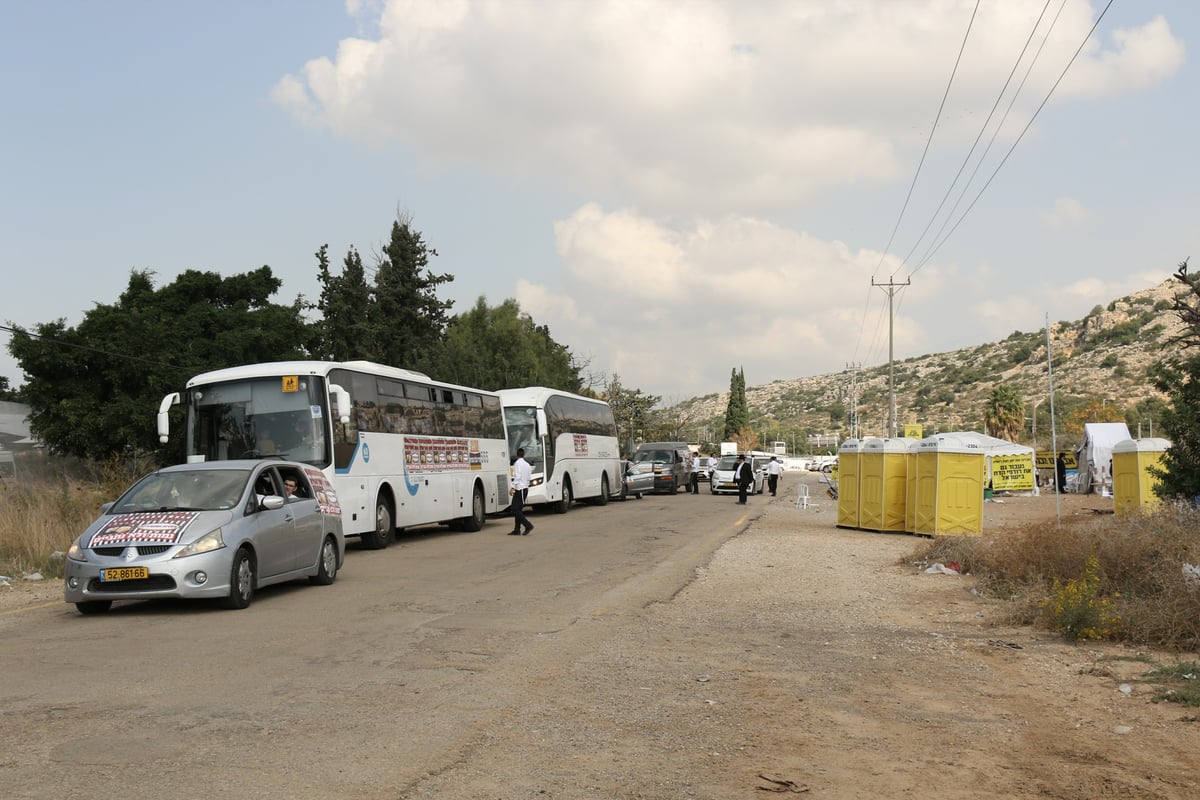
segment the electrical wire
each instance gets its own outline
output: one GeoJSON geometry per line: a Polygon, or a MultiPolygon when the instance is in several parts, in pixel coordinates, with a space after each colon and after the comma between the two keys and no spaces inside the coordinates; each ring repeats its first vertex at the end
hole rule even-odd
{"type": "Polygon", "coordinates": [[[1109,0],[1084,38],[1029,120],[980,190],[967,208],[941,240],[924,256],[922,261],[909,273],[910,277],[922,268],[952,235],[966,218],[1005,164],[1045,106],[1104,17],[1115,0],[1109,0]]]}
{"type": "MultiPolygon", "coordinates": [[[[964,158],[943,197],[919,236],[908,253],[902,259],[900,267],[907,263],[922,242],[941,212],[970,161],[1002,101],[1021,63],[1029,49],[1031,43],[1052,1],[1046,0],[1042,10],[1030,31],[1025,42],[991,108],[968,152],[964,158]]],[[[1040,47],[1029,65],[1031,69],[1041,51],[1040,47]]],[[[1053,23],[1045,36],[1047,40],[1053,28],[1053,23]]],[[[1059,10],[1060,14],[1066,0],[1062,0],[1059,10]]],[[[1018,95],[1019,89],[1013,95],[1013,102],[1018,95]]],[[[1003,119],[997,128],[998,132],[1003,124],[1003,119]]],[[[964,192],[969,184],[969,180],[963,187],[964,192]]],[[[986,156],[986,150],[980,161],[986,156]]],[[[1023,79],[1020,86],[1024,85],[1023,79]]],[[[1010,102],[1009,109],[1013,106],[1010,102]]],[[[1028,77],[1028,69],[1025,76],[1028,77]]],[[[953,210],[949,216],[953,215],[953,210]]],[[[973,171],[972,179],[975,173],[973,171]]]]}
{"type": "MultiPolygon", "coordinates": [[[[872,274],[872,279],[876,276],[888,254],[903,219],[942,116],[950,91],[954,83],[980,4],[980,0],[976,0],[967,28],[965,32],[950,76],[947,82],[941,101],[922,154],[893,229],[885,246],[881,252],[880,259],[872,274]]],[[[854,351],[856,361],[861,346],[867,318],[864,310],[854,351]]],[[[865,307],[869,309],[872,292],[868,289],[865,307]]]]}
{"type": "Polygon", "coordinates": [[[170,369],[185,373],[190,371],[186,368],[181,366],[127,354],[114,352],[94,347],[72,343],[29,332],[21,329],[0,325],[0,330],[14,336],[24,336],[43,341],[63,347],[99,354],[118,359],[146,364],[170,369]]]}

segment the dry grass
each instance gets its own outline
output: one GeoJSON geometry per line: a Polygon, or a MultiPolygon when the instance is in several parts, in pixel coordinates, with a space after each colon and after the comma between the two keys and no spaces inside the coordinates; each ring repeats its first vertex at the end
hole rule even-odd
{"type": "Polygon", "coordinates": [[[140,459],[116,460],[99,464],[88,464],[38,455],[22,459],[17,476],[0,481],[0,575],[17,577],[37,572],[48,578],[62,576],[62,557],[72,542],[99,514],[102,503],[115,499],[134,480],[152,469],[152,465],[140,459]]]}
{"type": "Polygon", "coordinates": [[[1114,612],[1119,624],[1105,638],[1187,652],[1200,648],[1200,586],[1189,582],[1183,564],[1200,565],[1200,513],[1194,509],[1170,509],[1156,514],[1122,519],[1113,517],[1074,519],[1059,526],[1052,522],[1009,531],[993,540],[968,537],[939,537],[927,543],[910,558],[927,561],[959,562],[962,570],[976,576],[980,593],[1008,601],[1011,622],[1058,627],[1048,610],[1061,605],[1063,587],[1080,585],[1085,579],[1089,558],[1095,555],[1098,577],[1093,600],[1114,612]]]}

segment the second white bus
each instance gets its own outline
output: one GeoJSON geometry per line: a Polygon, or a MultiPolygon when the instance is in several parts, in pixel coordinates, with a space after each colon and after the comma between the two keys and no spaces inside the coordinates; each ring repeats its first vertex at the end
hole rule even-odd
{"type": "Polygon", "coordinates": [[[526,501],[530,505],[545,505],[560,513],[565,513],[576,499],[604,505],[612,493],[619,493],[624,485],[616,426],[611,408],[603,401],[545,387],[498,390],[503,409],[510,454],[514,459],[518,448],[524,448],[526,460],[532,465],[532,478],[526,501]]]}

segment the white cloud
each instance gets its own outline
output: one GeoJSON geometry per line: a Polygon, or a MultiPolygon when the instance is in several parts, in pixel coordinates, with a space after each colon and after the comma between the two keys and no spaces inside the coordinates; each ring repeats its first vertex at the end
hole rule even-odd
{"type": "MultiPolygon", "coordinates": [[[[805,204],[835,185],[888,183],[909,172],[897,151],[924,143],[934,108],[975,3],[965,1],[899,0],[832,3],[779,0],[743,4],[725,0],[551,3],[515,0],[391,1],[382,7],[376,39],[345,38],[333,58],[317,58],[278,83],[273,97],[300,118],[366,141],[396,140],[433,163],[464,163],[516,175],[549,178],[591,197],[614,195],[647,212],[715,214],[732,207],[754,212],[805,204]]],[[[942,128],[945,137],[972,137],[997,87],[1036,18],[1041,2],[985,3],[976,21],[942,128]]],[[[1144,26],[1114,33],[1115,48],[1091,47],[1072,68],[1074,92],[1091,93],[1148,85],[1174,72],[1182,57],[1182,45],[1160,18],[1144,26]]],[[[1016,111],[1029,114],[1095,18],[1089,2],[1069,0],[1016,111]]],[[[376,6],[351,2],[350,9],[361,16],[376,6]]]]}
{"type": "MultiPolygon", "coordinates": [[[[656,394],[688,396],[725,388],[732,367],[745,366],[749,383],[840,370],[849,361],[878,364],[887,356],[887,296],[870,278],[904,280],[912,266],[855,243],[877,241],[889,230],[922,150],[975,5],[974,0],[757,0],[543,2],[539,0],[347,0],[360,34],[343,40],[332,57],[314,59],[276,85],[273,98],[298,118],[359,141],[396,143],[411,154],[416,170],[445,166],[551,187],[577,209],[553,224],[557,265],[523,272],[514,295],[523,308],[590,364],[656,394]],[[809,217],[819,217],[827,201],[851,219],[821,219],[826,238],[803,232],[809,217]]],[[[977,223],[986,202],[964,228],[990,229],[980,244],[920,265],[911,286],[898,291],[894,332],[897,357],[947,350],[1042,327],[1044,313],[1062,319],[1152,284],[1134,276],[1078,282],[1027,262],[1015,266],[992,253],[997,229],[1011,241],[1031,236],[1008,218],[977,223]]],[[[918,192],[937,197],[977,134],[1044,4],[1037,0],[981,4],[933,143],[939,164],[926,164],[918,192]]],[[[1054,98],[1115,96],[1163,82],[1181,68],[1184,47],[1162,18],[1116,31],[1103,27],[1078,58],[1054,98]]],[[[1004,151],[1035,111],[1097,18],[1099,1],[1067,0],[1043,48],[1048,17],[1031,46],[1040,53],[1000,137],[1004,151]]],[[[1090,183],[1078,181],[1041,216],[1044,226],[1067,234],[1108,204],[1088,194],[1090,183]]],[[[913,205],[901,233],[910,235],[928,209],[913,205]]],[[[1020,154],[1049,143],[1034,130],[1020,154]]],[[[1017,219],[1028,221],[1030,203],[1017,201],[1017,219]]]]}
{"type": "MultiPolygon", "coordinates": [[[[751,386],[784,377],[838,372],[850,363],[885,364],[888,350],[887,292],[869,281],[880,261],[878,252],[853,251],[840,242],[826,242],[753,217],[735,217],[671,227],[627,209],[609,212],[589,203],[555,226],[558,251],[565,267],[554,286],[521,279],[515,297],[524,310],[549,327],[557,340],[571,342],[572,351],[604,373],[618,373],[625,383],[658,394],[683,398],[725,389],[731,368],[744,367],[751,386]]],[[[1003,339],[1015,330],[1039,330],[1047,313],[1052,321],[1079,317],[1095,305],[1151,287],[1168,276],[1162,271],[1141,271],[1113,280],[1091,277],[1057,283],[1051,274],[1023,286],[1005,272],[985,264],[933,264],[914,275],[909,286],[896,289],[893,337],[898,359],[1003,339]]],[[[875,282],[884,283],[897,260],[888,257],[875,282]]]]}
{"type": "Polygon", "coordinates": [[[1123,93],[1148,87],[1167,79],[1179,69],[1185,58],[1184,42],[1173,35],[1167,22],[1161,15],[1140,27],[1116,30],[1111,36],[1116,47],[1106,49],[1094,39],[1090,40],[1082,56],[1071,69],[1061,87],[1063,93],[1094,97],[1123,93]]]}
{"type": "Polygon", "coordinates": [[[1044,224],[1053,230],[1060,230],[1087,220],[1090,215],[1086,207],[1079,201],[1073,198],[1064,196],[1056,198],[1053,209],[1042,213],[1041,217],[1044,224]]]}

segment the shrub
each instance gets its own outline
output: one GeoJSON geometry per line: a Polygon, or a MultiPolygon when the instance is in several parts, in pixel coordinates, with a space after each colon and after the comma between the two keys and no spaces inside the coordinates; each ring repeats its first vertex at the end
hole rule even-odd
{"type": "Polygon", "coordinates": [[[972,537],[939,537],[924,545],[911,558],[947,562],[956,561],[976,578],[979,593],[1006,602],[1008,622],[1046,625],[1071,638],[1086,638],[1092,634],[1133,644],[1191,651],[1200,647],[1200,586],[1190,585],[1183,564],[1200,565],[1200,509],[1167,507],[1159,513],[1128,517],[1080,518],[1034,525],[986,540],[972,537]]]}
{"type": "Polygon", "coordinates": [[[1088,639],[1098,640],[1113,637],[1120,628],[1120,619],[1114,609],[1114,598],[1102,594],[1098,559],[1092,554],[1085,564],[1083,575],[1079,578],[1062,581],[1054,579],[1051,596],[1042,603],[1043,612],[1050,626],[1057,630],[1069,640],[1088,639]]]}

